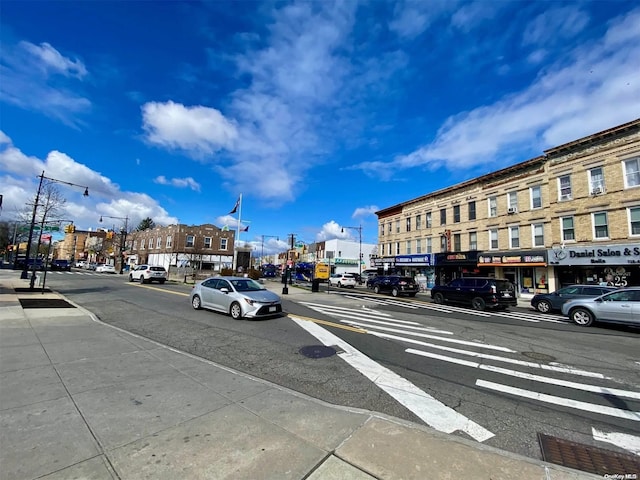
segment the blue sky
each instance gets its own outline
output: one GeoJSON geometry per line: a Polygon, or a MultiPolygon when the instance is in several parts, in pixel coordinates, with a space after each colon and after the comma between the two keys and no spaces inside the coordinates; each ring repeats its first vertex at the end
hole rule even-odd
{"type": "Polygon", "coordinates": [[[14,218],[34,199],[39,174],[89,187],[90,197],[82,198],[82,189],[58,185],[67,202],[66,213],[82,229],[105,227],[97,221],[100,215],[127,217],[134,226],[147,216],[158,224],[185,223],[236,227],[238,215],[228,215],[242,193],[242,224],[251,227],[240,238],[261,248],[263,235],[266,252],[281,251],[289,234],[304,242],[335,238],[358,239],[358,230],[341,227],[362,225],[363,243],[377,243],[377,218],[373,212],[541,154],[543,150],[640,117],[640,9],[636,1],[418,1],[196,2],[4,1],[0,13],[0,194],[5,196],[0,221],[14,218]]]}

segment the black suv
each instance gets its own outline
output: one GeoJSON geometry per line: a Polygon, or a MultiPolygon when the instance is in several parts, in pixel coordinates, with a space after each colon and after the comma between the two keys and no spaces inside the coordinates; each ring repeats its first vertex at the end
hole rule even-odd
{"type": "Polygon", "coordinates": [[[56,259],[51,262],[50,269],[53,270],[59,270],[70,271],[71,269],[71,265],[70,261],[66,260],[58,259],[56,259]]]}
{"type": "Polygon", "coordinates": [[[389,292],[392,296],[396,297],[400,295],[407,295],[413,297],[419,292],[419,287],[413,278],[409,277],[394,275],[380,276],[376,276],[370,284],[368,281],[368,286],[373,289],[375,293],[389,292]]]}
{"type": "Polygon", "coordinates": [[[508,280],[489,277],[466,277],[456,279],[445,285],[434,286],[431,290],[431,295],[434,302],[438,304],[449,303],[466,304],[477,310],[493,309],[500,310],[504,310],[511,306],[517,306],[517,300],[516,296],[515,285],[508,280]]]}

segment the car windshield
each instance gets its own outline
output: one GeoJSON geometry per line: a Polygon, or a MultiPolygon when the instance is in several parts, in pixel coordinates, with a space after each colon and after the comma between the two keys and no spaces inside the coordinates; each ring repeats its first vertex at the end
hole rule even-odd
{"type": "Polygon", "coordinates": [[[241,279],[239,280],[231,280],[231,283],[235,289],[239,292],[254,291],[264,290],[263,286],[251,279],[241,279]]]}

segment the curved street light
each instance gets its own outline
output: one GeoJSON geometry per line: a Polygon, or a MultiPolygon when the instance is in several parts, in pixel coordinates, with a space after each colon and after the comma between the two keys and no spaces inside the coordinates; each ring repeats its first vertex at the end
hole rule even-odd
{"type": "Polygon", "coordinates": [[[122,217],[104,215],[100,215],[99,222],[102,223],[104,218],[109,218],[113,219],[124,220],[124,229],[121,229],[120,244],[120,269],[119,274],[123,274],[124,266],[124,248],[126,243],[126,239],[128,226],[128,216],[122,217]]]}

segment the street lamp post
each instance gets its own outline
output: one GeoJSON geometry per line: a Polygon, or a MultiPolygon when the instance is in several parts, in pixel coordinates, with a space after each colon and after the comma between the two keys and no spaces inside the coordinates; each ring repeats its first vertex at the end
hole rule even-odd
{"type": "Polygon", "coordinates": [[[261,263],[260,268],[262,265],[264,254],[264,242],[265,238],[276,238],[279,242],[279,236],[265,235],[261,235],[261,252],[260,261],[261,263]]]}
{"type": "Polygon", "coordinates": [[[361,279],[362,267],[362,225],[361,225],[357,227],[348,226],[344,226],[341,230],[343,233],[345,228],[350,229],[357,230],[359,234],[359,257],[358,261],[359,269],[359,275],[361,279]]]}
{"type": "Polygon", "coordinates": [[[124,229],[121,230],[120,241],[120,269],[119,274],[123,274],[124,268],[124,252],[128,227],[128,216],[122,217],[111,216],[105,215],[101,215],[99,221],[101,223],[103,222],[103,218],[109,218],[113,219],[124,220],[124,229]]]}
{"type": "MultiPolygon", "coordinates": [[[[89,195],[88,187],[61,180],[56,179],[44,176],[44,170],[41,174],[33,208],[32,216],[26,249],[25,262],[21,276],[21,279],[26,279],[30,276],[28,275],[29,265],[29,257],[31,253],[31,244],[33,240],[33,236],[36,220],[37,210],[44,179],[46,179],[51,182],[64,184],[66,185],[79,187],[85,189],[84,194],[85,197],[89,195]]],[[[30,285],[30,289],[34,289],[35,281],[36,278],[35,273],[36,263],[34,258],[34,261],[30,285]]],[[[37,258],[37,251],[36,253],[36,260],[37,258]]]]}

